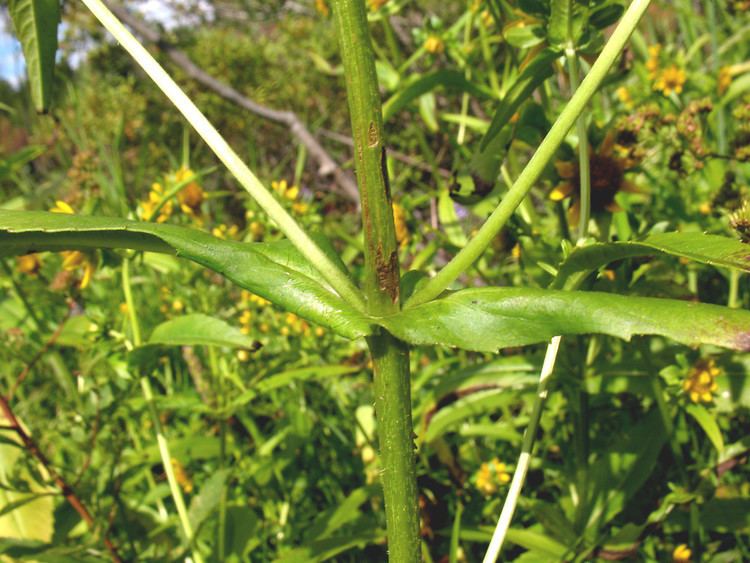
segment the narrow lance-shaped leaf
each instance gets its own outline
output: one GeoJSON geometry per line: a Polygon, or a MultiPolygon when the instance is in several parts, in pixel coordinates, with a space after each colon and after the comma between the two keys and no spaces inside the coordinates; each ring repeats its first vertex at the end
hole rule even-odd
{"type": "Polygon", "coordinates": [[[491,98],[491,93],[466,79],[463,73],[456,70],[443,69],[415,77],[410,80],[403,89],[397,92],[383,104],[383,122],[387,121],[411,102],[419,97],[440,87],[451,88],[462,92],[466,92],[481,98],[491,98]]]}
{"type": "Polygon", "coordinates": [[[22,46],[24,54],[32,97],[35,108],[38,112],[46,111],[50,103],[57,46],[57,28],[60,18],[60,11],[59,0],[9,0],[8,6],[15,33],[22,46]]]}
{"type": "Polygon", "coordinates": [[[235,327],[220,319],[203,314],[187,314],[164,322],[155,327],[147,343],[151,345],[178,346],[192,346],[199,345],[220,346],[236,348],[253,348],[256,344],[252,338],[242,333],[239,328],[235,327]]]}
{"type": "Polygon", "coordinates": [[[472,190],[480,195],[488,194],[494,185],[507,150],[507,146],[512,138],[511,119],[522,103],[527,100],[533,91],[554,73],[552,64],[559,55],[558,51],[546,50],[538,54],[529,64],[525,66],[498,106],[488,130],[482,140],[479,148],[472,158],[467,170],[458,175],[457,187],[460,191],[462,197],[469,197],[472,190]]]}
{"type": "Polygon", "coordinates": [[[599,333],[627,339],[634,335],[661,335],[687,345],[710,344],[740,350],[750,350],[750,312],[712,305],[666,299],[626,296],[596,292],[556,291],[527,288],[481,288],[458,291],[443,298],[408,309],[380,320],[381,324],[397,337],[413,344],[439,344],[471,350],[490,352],[503,348],[545,342],[554,336],[599,333]]]}
{"type": "Polygon", "coordinates": [[[121,219],[37,212],[25,212],[0,210],[0,256],[22,255],[30,252],[96,248],[124,248],[173,254],[190,260],[219,273],[238,285],[307,319],[327,327],[346,337],[354,338],[370,334],[370,323],[364,316],[345,303],[341,298],[313,279],[300,272],[304,267],[295,252],[283,250],[279,245],[250,244],[219,239],[200,231],[176,226],[132,221],[121,219]]]}
{"type": "Polygon", "coordinates": [[[554,288],[569,287],[574,275],[581,273],[585,275],[611,262],[627,258],[665,254],[684,258],[706,264],[734,268],[750,273],[750,247],[737,240],[722,236],[679,232],[681,233],[664,233],[651,235],[642,241],[632,242],[599,243],[576,249],[562,265],[554,288]]]}

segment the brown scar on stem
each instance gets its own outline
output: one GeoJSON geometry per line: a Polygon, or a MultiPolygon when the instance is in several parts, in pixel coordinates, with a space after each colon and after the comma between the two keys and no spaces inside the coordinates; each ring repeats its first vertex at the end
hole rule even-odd
{"type": "Polygon", "coordinates": [[[393,303],[398,303],[400,287],[398,273],[398,258],[396,252],[392,251],[386,260],[383,254],[382,249],[379,245],[376,252],[376,270],[379,289],[387,293],[391,299],[393,303]]]}
{"type": "Polygon", "coordinates": [[[367,136],[368,140],[368,147],[372,148],[376,146],[379,142],[380,138],[379,132],[377,126],[373,120],[369,123],[367,136]]]}

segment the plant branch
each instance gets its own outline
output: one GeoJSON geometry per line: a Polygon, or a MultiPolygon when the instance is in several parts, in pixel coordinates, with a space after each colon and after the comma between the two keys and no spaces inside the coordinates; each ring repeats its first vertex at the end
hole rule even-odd
{"type": "Polygon", "coordinates": [[[541,414],[548,393],[547,385],[554,368],[561,338],[560,336],[554,336],[548,346],[539,379],[536,397],[528,426],[524,434],[521,453],[518,460],[511,484],[490,544],[482,563],[494,563],[497,559],[501,550],[515,510],[528,471],[541,414]]]}
{"type": "Polygon", "coordinates": [[[317,175],[325,178],[333,176],[339,193],[353,201],[358,201],[358,191],[354,178],[341,168],[294,112],[273,109],[260,104],[244,96],[231,86],[210,75],[192,61],[188,55],[164,39],[160,34],[121,5],[110,3],[109,7],[114,14],[146,41],[155,44],[163,52],[184,72],[191,78],[210,89],[223,98],[260,117],[286,126],[294,137],[306,148],[318,165],[317,175]]]}
{"type": "Polygon", "coordinates": [[[360,310],[364,309],[364,300],[361,293],[344,272],[335,265],[264,186],[197,107],[151,55],[100,0],[81,0],[94,15],[132,57],[175,106],[242,186],[255,200],[293,244],[321,274],[324,279],[350,304],[360,310]]]}
{"type": "Polygon", "coordinates": [[[579,116],[583,111],[621,52],[640,19],[648,7],[651,0],[634,0],[631,4],[591,69],[554,124],[534,154],[509,191],[478,232],[460,252],[433,278],[413,294],[406,304],[407,307],[415,306],[433,299],[439,295],[477,260],[500,231],[531,189],[579,116]]]}
{"type": "MultiPolygon", "coordinates": [[[[96,524],[91,514],[71,486],[52,466],[49,460],[29,434],[25,430],[15,415],[9,403],[0,392],[0,412],[2,416],[9,424],[9,429],[15,432],[23,444],[25,449],[45,468],[55,484],[61,491],[70,505],[78,514],[92,533],[96,533],[96,524]]],[[[122,561],[114,544],[105,533],[102,540],[110,555],[112,561],[118,562],[122,561]]]]}

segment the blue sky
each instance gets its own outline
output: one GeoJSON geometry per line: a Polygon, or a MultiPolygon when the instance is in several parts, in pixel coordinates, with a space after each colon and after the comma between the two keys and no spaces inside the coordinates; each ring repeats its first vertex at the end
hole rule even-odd
{"type": "Polygon", "coordinates": [[[24,72],[24,63],[20,44],[15,39],[6,27],[8,22],[3,18],[0,18],[0,78],[17,85],[24,72]]]}
{"type": "MultiPolygon", "coordinates": [[[[7,10],[3,7],[0,16],[0,78],[9,82],[14,85],[18,85],[22,79],[25,72],[22,50],[20,45],[13,35],[7,15],[7,10]]],[[[181,24],[196,23],[185,21],[178,21],[169,5],[191,6],[187,13],[201,13],[211,19],[211,6],[201,0],[142,0],[135,5],[136,9],[142,13],[147,20],[160,22],[165,28],[171,28],[181,24]]],[[[61,27],[61,32],[65,23],[61,27]]]]}

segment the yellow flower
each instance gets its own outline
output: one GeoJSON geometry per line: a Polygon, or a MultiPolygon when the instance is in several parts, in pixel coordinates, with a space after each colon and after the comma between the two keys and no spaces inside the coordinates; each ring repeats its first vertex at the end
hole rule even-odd
{"type": "Polygon", "coordinates": [[[616,90],[616,94],[621,103],[627,108],[631,108],[633,106],[633,102],[630,93],[626,87],[622,86],[616,90]]]}
{"type": "Polygon", "coordinates": [[[243,301],[253,303],[260,307],[268,306],[271,302],[251,292],[246,290],[241,290],[241,298],[243,301]]]}
{"type": "Polygon", "coordinates": [[[661,44],[656,44],[648,47],[649,58],[646,62],[645,66],[648,71],[649,78],[653,80],[658,72],[659,66],[659,56],[661,52],[661,44]]]}
{"type": "Polygon", "coordinates": [[[247,309],[242,312],[240,316],[239,321],[241,325],[240,331],[244,334],[248,334],[252,331],[250,327],[252,322],[252,312],[247,309]]]}
{"type": "Polygon", "coordinates": [[[33,253],[25,255],[16,258],[16,267],[19,272],[31,276],[37,276],[41,268],[41,260],[38,254],[33,253]]]}
{"type": "Polygon", "coordinates": [[[183,166],[174,173],[174,181],[175,185],[185,182],[190,182],[180,190],[177,195],[181,210],[190,216],[196,216],[200,215],[201,205],[205,199],[205,193],[196,181],[190,181],[195,178],[195,174],[189,167],[183,166]]]}
{"type": "Polygon", "coordinates": [[[673,93],[678,94],[682,92],[684,84],[686,80],[686,72],[675,65],[670,66],[659,73],[654,85],[654,89],[662,92],[666,97],[673,93]]]}
{"type": "Polygon", "coordinates": [[[511,480],[505,464],[500,462],[496,457],[489,462],[486,462],[481,465],[475,477],[476,486],[479,491],[488,496],[494,494],[498,489],[500,485],[506,484],[511,480]]]}
{"type": "Polygon", "coordinates": [[[374,12],[378,10],[388,2],[388,0],[368,0],[368,4],[370,11],[374,12]]]}
{"type": "Polygon", "coordinates": [[[440,37],[435,35],[430,35],[424,43],[424,47],[427,52],[434,54],[439,54],[444,52],[445,46],[443,41],[440,37]]]}
{"type": "Polygon", "coordinates": [[[330,10],[326,2],[326,0],[315,0],[315,7],[317,11],[321,14],[326,17],[330,14],[330,10]]]}
{"type": "Polygon", "coordinates": [[[49,210],[54,213],[71,214],[75,213],[71,206],[67,203],[61,200],[57,200],[55,206],[49,210]]]}
{"type": "Polygon", "coordinates": [[[246,362],[250,360],[250,352],[247,350],[242,349],[237,351],[236,355],[240,362],[246,362]]]}
{"type": "MultiPolygon", "coordinates": [[[[63,257],[62,268],[67,271],[72,271],[78,269],[83,269],[83,273],[79,285],[79,289],[85,289],[89,284],[95,271],[95,266],[91,259],[84,253],[76,250],[70,251],[61,251],[60,254],[63,257]]],[[[58,200],[55,205],[50,211],[55,213],[70,214],[75,213],[72,207],[62,200],[58,200]]]]}
{"type": "Polygon", "coordinates": [[[692,368],[683,384],[683,389],[689,396],[691,401],[695,403],[703,402],[708,403],[713,400],[713,393],[717,390],[718,386],[715,379],[722,372],[717,368],[713,359],[702,359],[698,360],[692,368]]]}
{"type": "Polygon", "coordinates": [[[674,550],[672,555],[672,559],[673,563],[690,563],[692,554],[692,552],[686,544],[681,544],[676,546],[674,550]]]}
{"type": "Polygon", "coordinates": [[[404,246],[408,244],[409,240],[409,232],[406,220],[406,215],[402,206],[394,202],[392,205],[393,210],[396,239],[400,246],[404,246]]]}
{"type": "Polygon", "coordinates": [[[193,491],[194,486],[192,481],[186,472],[182,464],[176,459],[172,458],[171,461],[176,481],[178,483],[185,493],[189,493],[193,491]]]}
{"type": "Polygon", "coordinates": [[[271,185],[274,190],[281,196],[291,201],[293,201],[298,197],[299,193],[299,188],[296,186],[289,186],[285,179],[280,181],[273,181],[271,185]]]}
{"type": "Polygon", "coordinates": [[[253,240],[260,240],[263,236],[264,232],[264,228],[263,224],[257,221],[252,221],[249,226],[249,231],[252,236],[253,240]]]}
{"type": "Polygon", "coordinates": [[[221,224],[212,229],[212,233],[215,237],[223,239],[231,238],[235,238],[239,233],[239,229],[235,224],[229,227],[225,224],[221,224]]]}
{"type": "Polygon", "coordinates": [[[159,213],[155,220],[158,223],[163,223],[167,221],[173,212],[173,206],[172,201],[166,201],[161,205],[166,194],[163,187],[160,183],[157,182],[152,184],[151,189],[146,200],[140,203],[138,215],[141,220],[147,221],[151,221],[155,212],[159,207],[159,213]]]}
{"type": "MultiPolygon", "coordinates": [[[[591,208],[592,212],[616,211],[615,197],[620,191],[629,192],[638,192],[637,187],[625,179],[625,173],[637,163],[632,159],[616,157],[613,153],[615,146],[615,135],[610,132],[605,138],[598,150],[591,153],[589,158],[590,168],[591,208]]],[[[561,182],[553,188],[549,196],[552,201],[560,201],[571,196],[576,199],[571,207],[572,222],[577,221],[580,204],[578,200],[580,192],[580,171],[578,158],[572,162],[564,161],[556,161],[555,166],[561,182]]]]}

